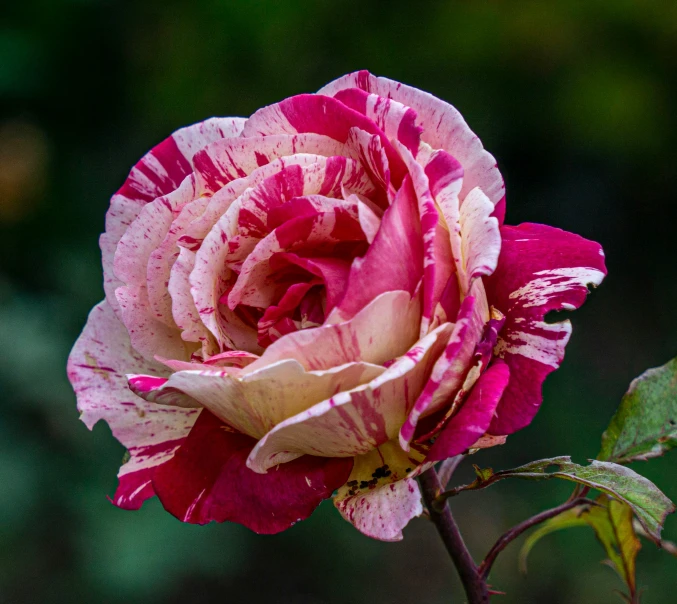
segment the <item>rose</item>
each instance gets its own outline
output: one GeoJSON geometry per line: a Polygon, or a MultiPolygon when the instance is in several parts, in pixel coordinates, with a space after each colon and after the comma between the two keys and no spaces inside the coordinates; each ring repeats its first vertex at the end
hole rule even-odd
{"type": "Polygon", "coordinates": [[[299,95],[258,111],[249,118],[216,118],[179,130],[142,158],[111,202],[101,240],[106,300],[94,308],[68,362],[83,421],[90,427],[103,418],[130,454],[120,473],[114,504],[134,510],[155,493],[169,512],[186,522],[237,521],[260,533],[275,533],[308,516],[321,500],[338,490],[334,500],[342,515],[367,535],[385,540],[400,539],[403,526],[422,511],[415,475],[435,461],[505,440],[505,436],[529,424],[540,404],[542,380],[560,364],[571,329],[569,322],[545,323],[548,311],[579,307],[590,284],[600,284],[605,272],[601,246],[561,230],[534,224],[504,226],[504,183],[493,159],[454,108],[429,94],[362,71],[339,78],[314,95],[299,95]]]}

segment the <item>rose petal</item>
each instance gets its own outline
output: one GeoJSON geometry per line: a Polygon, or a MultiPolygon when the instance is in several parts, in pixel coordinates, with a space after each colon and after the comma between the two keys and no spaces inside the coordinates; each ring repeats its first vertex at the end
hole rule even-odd
{"type": "Polygon", "coordinates": [[[485,434],[495,414],[496,408],[510,378],[509,366],[499,361],[488,368],[481,376],[460,409],[442,430],[436,439],[426,459],[428,461],[440,461],[465,452],[485,434]]]}
{"type": "Polygon", "coordinates": [[[172,374],[166,383],[160,386],[156,397],[163,391],[181,391],[206,407],[215,415],[239,431],[259,439],[281,422],[302,412],[338,392],[352,389],[373,379],[384,372],[384,367],[362,362],[350,363],[322,371],[306,371],[296,360],[283,360],[271,365],[246,373],[228,368],[219,368],[183,371],[172,374]]]}
{"type": "Polygon", "coordinates": [[[514,227],[501,227],[502,248],[497,270],[487,280],[487,293],[492,304],[507,317],[494,353],[504,360],[510,368],[511,379],[488,432],[495,435],[511,434],[529,424],[540,406],[542,398],[542,384],[546,376],[560,365],[571,330],[571,322],[545,323],[544,318],[549,311],[578,308],[584,301],[588,292],[588,284],[599,285],[606,273],[603,252],[599,244],[570,233],[548,226],[527,223],[514,227]]]}
{"type": "MultiPolygon", "coordinates": [[[[462,164],[465,174],[461,195],[463,199],[468,192],[478,185],[495,206],[500,204],[499,210],[503,211],[504,184],[494,158],[483,148],[480,140],[470,129],[461,115],[454,107],[428,93],[386,78],[373,76],[368,71],[360,71],[343,76],[323,87],[317,94],[333,96],[345,89],[356,88],[393,100],[413,109],[417,114],[417,124],[423,127],[421,138],[434,149],[445,149],[462,164]]],[[[501,223],[503,216],[498,216],[501,223]]]]}
{"type": "Polygon", "coordinates": [[[412,298],[407,292],[395,291],[380,295],[348,321],[334,324],[330,317],[323,326],[304,330],[286,335],[269,346],[259,359],[246,368],[247,373],[286,359],[295,359],[308,370],[324,370],[351,362],[360,361],[376,364],[382,364],[405,353],[417,340],[420,315],[420,301],[418,296],[412,298]],[[398,329],[392,329],[392,325],[399,325],[398,329]]]}
{"type": "Polygon", "coordinates": [[[163,240],[148,258],[146,279],[150,310],[157,319],[171,327],[178,326],[174,321],[171,296],[168,290],[168,283],[170,279],[172,267],[177,260],[181,249],[179,242],[189,225],[203,213],[210,199],[206,197],[200,197],[184,206],[173,220],[169,229],[163,240]]]}
{"type": "Polygon", "coordinates": [[[344,104],[361,113],[374,122],[385,134],[390,139],[404,145],[414,157],[418,152],[421,136],[421,127],[416,125],[417,114],[414,110],[390,98],[385,98],[376,94],[370,94],[357,88],[350,88],[339,91],[333,96],[344,104]]]}
{"type": "Polygon", "coordinates": [[[458,268],[463,294],[469,291],[473,283],[478,277],[491,275],[497,266],[501,245],[501,236],[497,219],[491,215],[493,211],[493,206],[488,198],[478,187],[469,192],[460,208],[461,256],[463,260],[463,266],[458,268]]]}
{"type": "Polygon", "coordinates": [[[370,175],[373,182],[378,185],[376,192],[371,198],[373,203],[382,210],[388,207],[390,201],[394,198],[395,190],[392,184],[388,159],[382,140],[377,134],[371,134],[359,128],[351,128],[346,146],[347,149],[352,149],[363,166],[370,175]]]}
{"type": "Polygon", "coordinates": [[[352,464],[352,459],[330,459],[306,456],[281,466],[277,470],[264,475],[254,473],[246,467],[245,460],[255,441],[249,437],[235,432],[207,411],[202,411],[190,434],[171,461],[155,472],[153,485],[165,509],[182,521],[197,524],[229,521],[239,523],[260,534],[272,534],[277,533],[308,517],[322,500],[326,498],[348,478],[352,464]]]}
{"type": "Polygon", "coordinates": [[[155,147],[134,166],[122,187],[113,197],[106,218],[106,228],[100,239],[100,243],[104,273],[104,287],[107,300],[118,316],[119,307],[114,292],[122,284],[113,271],[113,259],[119,240],[139,213],[145,204],[176,189],[180,184],[192,171],[192,157],[197,150],[207,144],[218,139],[238,136],[242,130],[245,120],[241,118],[214,118],[181,129],[155,147]]]}
{"type": "Polygon", "coordinates": [[[394,439],[363,455],[355,457],[353,469],[347,481],[338,491],[334,498],[334,503],[342,516],[367,536],[384,541],[396,541],[402,539],[402,530],[412,518],[422,513],[421,497],[417,482],[411,477],[420,471],[426,454],[416,451],[405,453],[394,439]]]}
{"type": "Polygon", "coordinates": [[[187,342],[201,342],[203,346],[203,354],[215,354],[219,349],[212,334],[203,323],[201,319],[190,290],[190,283],[189,278],[195,264],[195,252],[182,247],[178,257],[172,267],[167,290],[171,297],[173,317],[178,327],[181,331],[181,338],[187,342]]]}
{"type": "Polygon", "coordinates": [[[420,334],[422,338],[429,330],[435,309],[441,300],[445,288],[454,271],[454,266],[448,234],[442,226],[437,208],[431,192],[427,175],[404,145],[397,141],[396,146],[402,155],[408,170],[417,197],[423,244],[423,308],[420,334]]]}
{"type": "Polygon", "coordinates": [[[121,319],[129,333],[133,348],[150,361],[154,360],[156,355],[181,360],[187,360],[196,346],[186,343],[181,339],[180,332],[155,319],[149,311],[149,305],[146,287],[121,287],[116,290],[116,295],[120,308],[121,319]]]}
{"type": "Polygon", "coordinates": [[[263,437],[254,448],[248,459],[248,466],[258,472],[264,472],[275,465],[306,453],[330,457],[345,457],[363,454],[395,437],[429,374],[435,361],[445,346],[451,331],[451,324],[444,324],[421,340],[403,356],[399,358],[379,376],[367,384],[338,394],[279,424],[263,437]]]}
{"type": "Polygon", "coordinates": [[[131,391],[148,402],[184,408],[192,408],[201,409],[202,405],[182,392],[172,388],[163,388],[169,378],[160,377],[149,375],[127,374],[128,384],[131,391]]]}
{"type": "Polygon", "coordinates": [[[347,321],[379,295],[388,291],[403,290],[413,294],[423,275],[423,253],[416,197],[408,176],[397,194],[393,203],[385,212],[378,232],[364,257],[354,259],[351,269],[345,293],[335,311],[337,320],[347,321]]]}
{"type": "Polygon", "coordinates": [[[248,176],[255,170],[277,159],[297,154],[310,154],[328,157],[345,155],[343,144],[327,136],[311,133],[305,134],[240,137],[217,141],[201,149],[194,157],[195,171],[201,188],[206,191],[216,192],[231,181],[248,176]]]}
{"type": "Polygon", "coordinates": [[[341,102],[327,96],[308,94],[303,94],[288,98],[278,103],[263,108],[254,113],[247,121],[243,129],[243,136],[307,133],[315,133],[325,135],[343,143],[349,140],[351,128],[359,128],[371,134],[375,134],[379,136],[388,159],[394,184],[398,187],[405,173],[404,165],[385,134],[374,122],[341,102]]]}
{"type": "MultiPolygon", "coordinates": [[[[400,445],[405,451],[409,450],[411,441],[414,437],[417,426],[421,418],[431,414],[440,409],[451,400],[456,391],[462,386],[466,375],[470,367],[474,351],[481,338],[485,321],[486,305],[483,290],[477,297],[469,296],[462,303],[457,319],[445,350],[436,361],[429,378],[400,430],[400,445]]],[[[475,288],[479,290],[479,283],[475,288]]]]}
{"type": "Polygon", "coordinates": [[[121,467],[119,474],[119,485],[113,500],[114,504],[127,509],[138,509],[144,501],[154,494],[151,482],[155,469],[170,459],[190,430],[199,411],[162,406],[144,401],[132,393],[127,386],[126,372],[152,373],[162,377],[169,375],[168,370],[158,363],[148,361],[132,349],[125,329],[106,302],[102,302],[91,311],[88,321],[68,360],[68,376],[76,392],[81,420],[91,429],[100,418],[107,422],[114,436],[129,450],[130,460],[121,467]]]}
{"type": "Polygon", "coordinates": [[[192,223],[186,230],[186,236],[193,240],[200,242],[204,239],[216,223],[227,211],[236,199],[245,194],[247,190],[258,186],[282,171],[293,166],[309,167],[318,164],[322,166],[326,164],[326,157],[318,155],[298,153],[298,154],[277,159],[254,170],[249,176],[231,181],[209,198],[208,204],[203,214],[192,223]]]}
{"type": "Polygon", "coordinates": [[[430,190],[443,216],[448,229],[452,255],[457,267],[462,267],[460,212],[460,203],[459,196],[463,183],[463,167],[455,158],[444,150],[434,151],[425,167],[425,173],[428,178],[430,190]]]}

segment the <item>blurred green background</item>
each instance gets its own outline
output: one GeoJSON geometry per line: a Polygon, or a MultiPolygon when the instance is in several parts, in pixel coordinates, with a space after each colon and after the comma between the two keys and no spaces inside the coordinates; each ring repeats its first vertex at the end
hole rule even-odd
{"type": "MultiPolygon", "coordinates": [[[[510,439],[507,445],[475,456],[474,462],[502,468],[541,457],[572,453],[577,462],[596,455],[601,434],[632,377],[677,355],[677,234],[677,3],[671,0],[506,1],[384,2],[361,0],[334,2],[215,0],[28,0],[4,3],[0,11],[0,501],[0,603],[199,603],[250,602],[311,603],[438,603],[463,601],[455,573],[428,522],[413,521],[400,544],[378,543],[360,535],[326,502],[309,520],[274,538],[257,536],[237,525],[184,526],[151,501],[138,513],[120,511],[107,502],[123,452],[102,423],[91,434],[77,419],[74,396],[65,377],[65,360],[90,308],[103,296],[97,240],[109,199],[140,155],[177,128],[213,115],[248,115],[260,107],[296,93],[313,91],[333,78],[361,67],[424,89],[456,105],[498,161],[507,182],[508,222],[534,221],[557,225],[603,243],[611,275],[573,317],[574,333],[563,368],[546,382],[544,407],[531,426],[510,439]]],[[[562,604],[619,602],[611,590],[622,587],[612,570],[598,564],[604,554],[590,531],[576,529],[550,537],[535,548],[527,578],[517,573],[515,544],[501,556],[491,582],[509,593],[497,602],[562,604]]],[[[485,492],[464,494],[452,503],[471,548],[479,556],[510,525],[567,497],[568,485],[503,483],[485,492]]],[[[639,584],[646,587],[646,604],[676,602],[677,561],[646,543],[639,557],[639,584]]],[[[636,466],[677,501],[677,453],[636,466]]],[[[677,540],[677,517],[669,517],[664,536],[677,540]]]]}

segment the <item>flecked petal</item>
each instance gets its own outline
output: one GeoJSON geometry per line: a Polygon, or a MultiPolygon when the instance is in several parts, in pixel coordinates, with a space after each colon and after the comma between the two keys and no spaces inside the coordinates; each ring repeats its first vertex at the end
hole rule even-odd
{"type": "Polygon", "coordinates": [[[396,541],[402,539],[402,530],[413,517],[419,516],[422,512],[421,496],[418,486],[413,476],[426,456],[416,450],[406,454],[395,441],[391,440],[365,454],[355,457],[352,471],[346,483],[338,491],[334,498],[334,503],[342,516],[364,534],[370,537],[385,541],[396,541]]]}
{"type": "Polygon", "coordinates": [[[395,437],[408,412],[422,389],[435,361],[445,347],[451,331],[451,324],[444,324],[421,340],[403,356],[399,358],[378,377],[367,384],[338,394],[279,424],[259,441],[252,451],[248,460],[249,467],[258,472],[264,472],[278,463],[305,454],[333,457],[345,457],[363,454],[395,437]]]}
{"type": "Polygon", "coordinates": [[[167,407],[144,401],[129,390],[125,374],[129,372],[152,374],[166,378],[170,373],[164,366],[141,357],[131,346],[126,330],[106,302],[102,302],[91,311],[88,321],[68,360],[68,376],[76,392],[81,419],[91,429],[101,418],[107,422],[113,434],[129,451],[130,457],[118,473],[119,485],[112,502],[126,509],[138,509],[146,499],[153,496],[152,477],[157,467],[167,462],[186,437],[197,417],[198,410],[167,407]]]}
{"type": "Polygon", "coordinates": [[[547,313],[554,310],[573,310],[583,303],[588,293],[588,285],[598,286],[606,274],[603,252],[599,244],[556,228],[535,224],[526,223],[515,227],[501,227],[502,247],[497,269],[487,280],[487,294],[491,304],[505,315],[506,320],[494,352],[508,364],[511,378],[489,430],[494,435],[510,434],[528,425],[537,412],[542,400],[542,384],[546,376],[558,367],[564,356],[565,347],[572,331],[569,320],[549,324],[544,320],[547,313]]]}

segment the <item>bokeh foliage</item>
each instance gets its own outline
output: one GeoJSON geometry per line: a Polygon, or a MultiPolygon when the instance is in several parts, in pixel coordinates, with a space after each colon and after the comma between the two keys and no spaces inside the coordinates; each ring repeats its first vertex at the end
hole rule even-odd
{"type": "MultiPolygon", "coordinates": [[[[541,457],[571,453],[578,462],[597,454],[599,439],[632,377],[677,353],[677,280],[675,274],[677,83],[677,4],[668,0],[520,0],[412,2],[269,0],[29,0],[3,3],[0,12],[0,518],[0,601],[9,603],[302,602],[449,602],[459,585],[430,525],[414,521],[401,544],[379,544],[359,535],[326,503],[310,520],[277,537],[258,537],[237,526],[184,527],[152,503],[136,514],[114,509],[104,498],[113,491],[122,450],[102,424],[91,435],[79,422],[64,370],[65,359],[90,307],[102,297],[97,239],[109,198],[138,157],[175,128],[214,115],[248,115],[259,107],[295,93],[313,91],[332,78],[360,67],[423,88],[455,104],[496,157],[507,181],[509,223],[528,221],[549,223],[600,241],[607,252],[610,277],[573,318],[574,333],[563,368],[547,380],[545,406],[532,425],[495,450],[477,454],[475,462],[501,470],[541,457]]],[[[597,564],[601,554],[591,537],[575,532],[556,534],[533,553],[527,580],[516,574],[516,551],[507,550],[496,566],[491,580],[509,593],[504,602],[614,602],[615,576],[597,564]]],[[[568,495],[567,485],[506,483],[486,492],[468,493],[453,503],[473,551],[483,553],[502,529],[541,509],[559,503],[568,495]]],[[[674,599],[675,560],[645,546],[638,556],[638,586],[649,585],[643,601],[660,604],[674,599]]],[[[634,466],[677,501],[674,454],[634,466]]],[[[670,517],[663,537],[677,539],[677,521],[670,517]]]]}

